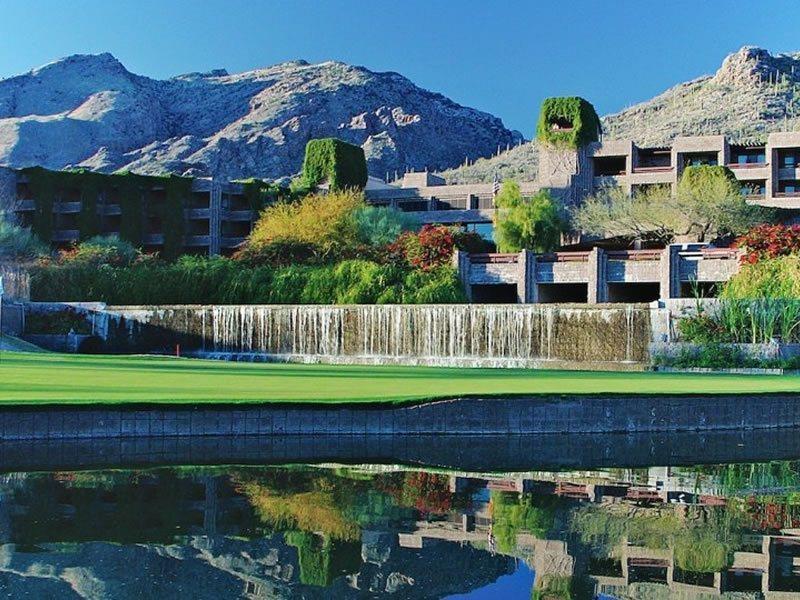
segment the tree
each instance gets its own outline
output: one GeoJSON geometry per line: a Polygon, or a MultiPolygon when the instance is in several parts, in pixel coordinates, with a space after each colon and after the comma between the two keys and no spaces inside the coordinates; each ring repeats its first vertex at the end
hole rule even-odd
{"type": "Polygon", "coordinates": [[[495,238],[499,252],[518,252],[525,249],[541,252],[551,251],[559,245],[561,233],[565,224],[559,204],[552,197],[547,191],[540,191],[531,198],[522,198],[519,185],[513,181],[505,181],[495,200],[497,210],[495,216],[495,238]]]}
{"type": "Polygon", "coordinates": [[[739,183],[728,168],[720,166],[700,165],[686,168],[673,195],[669,186],[647,186],[629,194],[619,187],[605,188],[587,199],[572,214],[576,226],[586,232],[607,237],[626,237],[638,239],[650,239],[670,244],[676,237],[704,243],[728,235],[740,235],[757,224],[774,220],[773,210],[747,204],[739,183]]]}

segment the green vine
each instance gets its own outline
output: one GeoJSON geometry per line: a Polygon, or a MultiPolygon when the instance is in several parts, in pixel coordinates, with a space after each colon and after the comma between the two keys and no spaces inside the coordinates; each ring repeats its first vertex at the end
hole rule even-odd
{"type": "Polygon", "coordinates": [[[356,146],[335,138],[313,139],[307,142],[303,167],[303,182],[310,187],[327,182],[331,190],[338,189],[354,188],[363,189],[366,185],[368,177],[367,166],[363,148],[356,146]]]}
{"type": "Polygon", "coordinates": [[[39,167],[32,167],[21,170],[26,177],[35,203],[35,208],[32,225],[32,231],[44,242],[49,244],[52,238],[53,230],[53,206],[57,190],[57,182],[56,173],[39,167]]]}
{"type": "Polygon", "coordinates": [[[80,190],[81,210],[78,219],[78,227],[81,241],[87,240],[100,234],[102,230],[101,223],[101,218],[98,212],[98,198],[102,190],[104,176],[97,173],[81,171],[82,172],[69,173],[68,181],[73,181],[80,190]]]}
{"type": "Polygon", "coordinates": [[[541,107],[537,128],[536,136],[538,141],[554,147],[576,149],[598,140],[601,129],[601,124],[593,105],[581,97],[553,97],[544,100],[541,107]]]}
{"type": "Polygon", "coordinates": [[[80,191],[81,208],[78,218],[80,240],[86,240],[102,233],[102,220],[98,212],[100,194],[108,195],[112,189],[117,189],[120,208],[120,238],[140,247],[142,241],[144,218],[144,198],[156,188],[164,188],[166,201],[156,209],[161,220],[164,234],[163,257],[169,260],[176,258],[182,252],[185,223],[183,211],[192,186],[192,179],[173,175],[163,176],[147,176],[124,172],[108,175],[85,170],[67,171],[52,171],[38,167],[21,170],[28,180],[35,203],[35,210],[32,229],[39,238],[46,242],[51,241],[54,227],[53,210],[54,202],[61,199],[65,190],[76,189],[80,191]]]}
{"type": "Polygon", "coordinates": [[[284,190],[275,184],[258,179],[252,178],[236,182],[241,184],[243,189],[243,195],[256,217],[266,206],[278,200],[284,190]]]}
{"type": "Polygon", "coordinates": [[[164,178],[166,190],[166,201],[163,207],[162,224],[164,234],[163,257],[168,260],[175,260],[182,252],[184,247],[183,243],[186,227],[184,212],[188,198],[191,192],[192,179],[174,175],[170,175],[164,178]]]}
{"type": "Polygon", "coordinates": [[[141,246],[143,231],[143,199],[145,187],[145,177],[131,173],[120,173],[113,176],[118,192],[121,215],[120,222],[120,238],[129,242],[137,247],[141,246]]]}

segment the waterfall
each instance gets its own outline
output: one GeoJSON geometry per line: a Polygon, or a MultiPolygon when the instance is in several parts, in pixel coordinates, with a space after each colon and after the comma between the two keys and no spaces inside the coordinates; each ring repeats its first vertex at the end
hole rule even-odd
{"type": "Polygon", "coordinates": [[[648,346],[654,333],[651,323],[661,322],[650,314],[660,310],[641,305],[586,307],[535,304],[507,305],[464,304],[460,305],[390,305],[346,306],[284,305],[137,307],[107,307],[112,319],[125,326],[112,328],[120,335],[128,335],[134,342],[146,340],[151,346],[145,350],[158,349],[155,340],[167,349],[179,341],[184,349],[214,355],[230,354],[253,359],[285,359],[315,361],[451,364],[532,365],[542,361],[626,361],[641,362],[647,359],[648,346]]]}

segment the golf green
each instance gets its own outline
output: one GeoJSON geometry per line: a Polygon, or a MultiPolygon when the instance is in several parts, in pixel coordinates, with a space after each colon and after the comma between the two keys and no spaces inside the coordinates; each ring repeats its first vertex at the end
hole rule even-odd
{"type": "Polygon", "coordinates": [[[747,375],[586,372],[510,369],[490,369],[272,364],[249,364],[161,357],[42,354],[3,352],[0,356],[0,405],[128,403],[243,403],[276,402],[317,403],[398,402],[475,395],[714,394],[800,393],[800,377],[747,375]]]}

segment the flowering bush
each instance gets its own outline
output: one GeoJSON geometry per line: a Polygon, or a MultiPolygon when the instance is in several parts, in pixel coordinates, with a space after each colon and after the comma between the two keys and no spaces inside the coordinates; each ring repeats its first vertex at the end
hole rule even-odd
{"type": "Polygon", "coordinates": [[[452,257],[455,247],[455,240],[452,230],[448,227],[425,224],[419,232],[407,232],[401,235],[394,243],[389,246],[390,253],[402,259],[412,267],[427,271],[446,265],[452,257]]]}
{"type": "Polygon", "coordinates": [[[746,264],[754,264],[764,259],[786,256],[800,253],[800,225],[765,225],[754,227],[736,240],[736,246],[744,250],[741,260],[746,264]]]}

